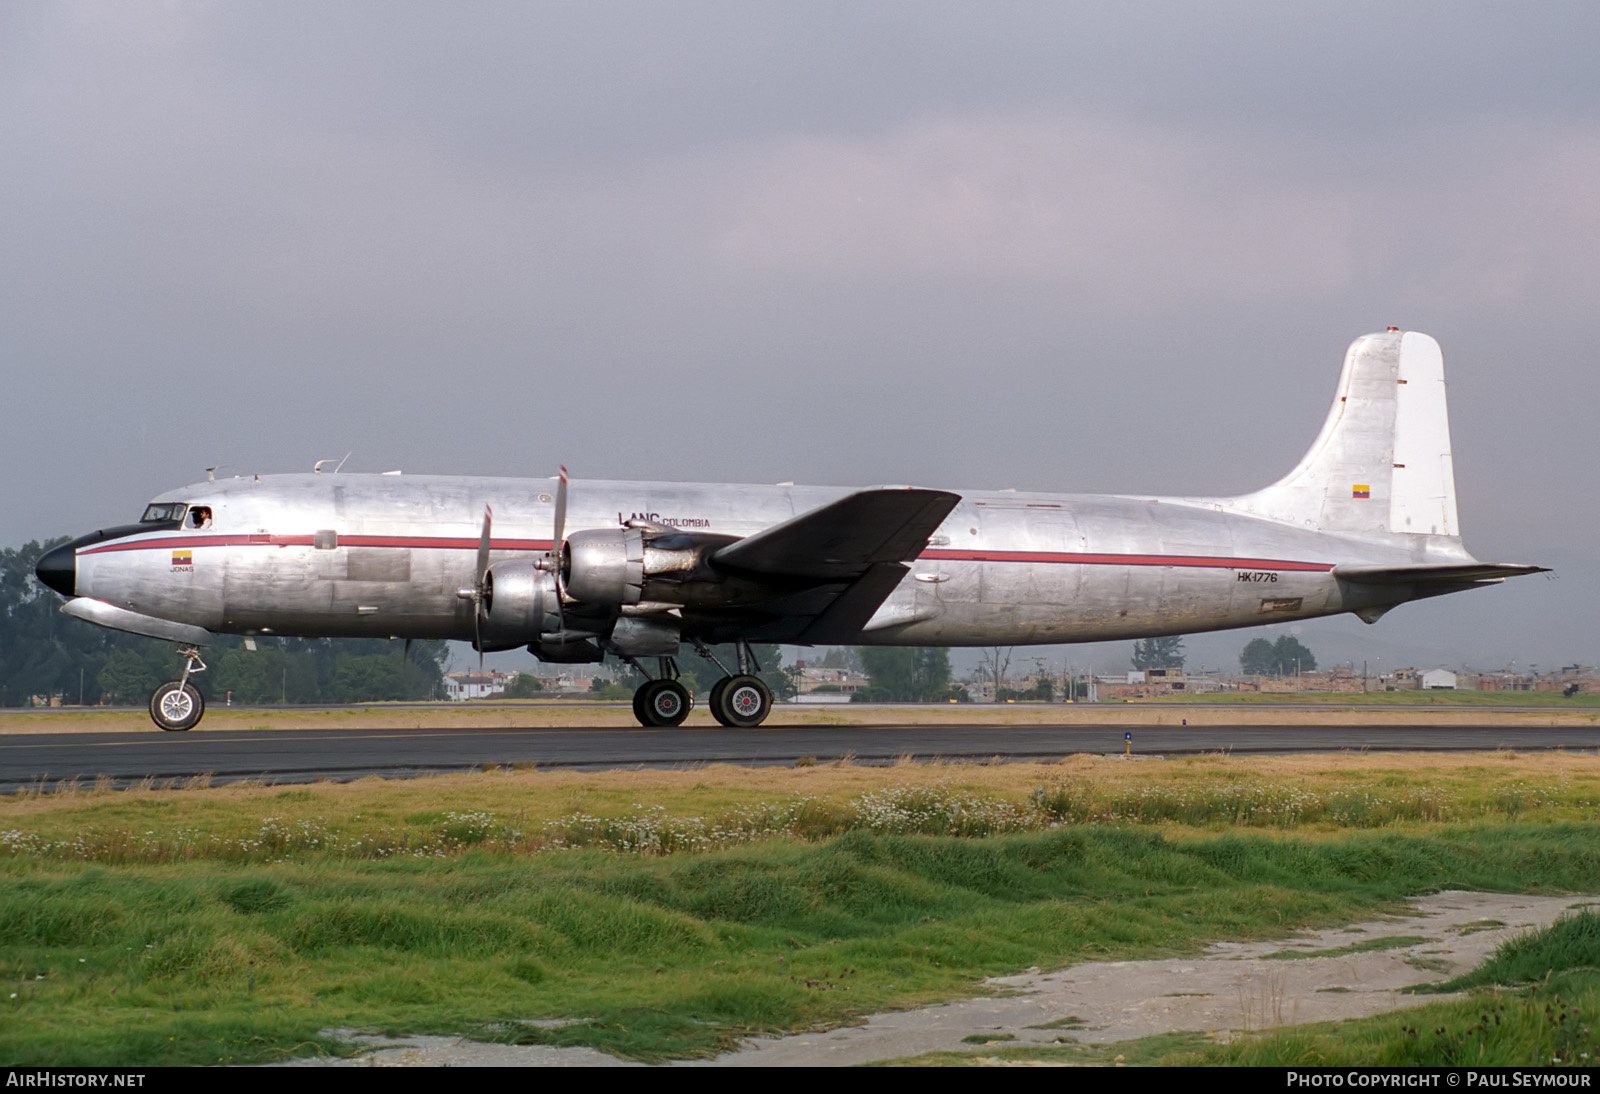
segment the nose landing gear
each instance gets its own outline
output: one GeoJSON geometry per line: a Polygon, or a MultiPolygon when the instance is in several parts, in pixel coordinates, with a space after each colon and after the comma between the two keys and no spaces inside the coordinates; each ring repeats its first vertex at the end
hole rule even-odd
{"type": "Polygon", "coordinates": [[[162,684],[152,695],[149,705],[150,716],[157,726],[168,732],[188,731],[203,718],[205,706],[203,696],[189,682],[189,677],[195,673],[205,671],[207,667],[201,659],[197,647],[182,647],[179,652],[185,659],[185,666],[180,679],[162,684]]]}

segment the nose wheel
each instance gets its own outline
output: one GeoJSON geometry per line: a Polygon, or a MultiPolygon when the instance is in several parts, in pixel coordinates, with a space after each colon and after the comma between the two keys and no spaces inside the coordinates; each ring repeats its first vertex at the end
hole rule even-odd
{"type": "Polygon", "coordinates": [[[162,684],[152,695],[149,705],[150,714],[156,725],[165,731],[173,732],[188,731],[203,718],[205,706],[203,696],[188,680],[193,673],[205,671],[206,667],[195,647],[187,647],[179,651],[185,658],[185,668],[180,679],[162,684]]]}
{"type": "Polygon", "coordinates": [[[181,681],[172,681],[160,686],[153,694],[150,701],[150,714],[156,725],[165,731],[175,732],[188,730],[199,722],[204,712],[204,699],[193,686],[181,681]]]}

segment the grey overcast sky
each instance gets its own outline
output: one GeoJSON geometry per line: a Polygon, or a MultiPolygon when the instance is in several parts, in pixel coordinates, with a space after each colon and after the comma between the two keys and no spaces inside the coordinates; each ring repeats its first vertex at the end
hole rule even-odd
{"type": "MultiPolygon", "coordinates": [[[[1327,656],[1496,666],[1600,661],[1595,354],[1600,330],[1600,4],[1584,3],[877,2],[579,3],[12,2],[0,5],[0,359],[6,391],[0,545],[133,520],[147,498],[223,464],[226,474],[298,469],[352,451],[349,469],[544,475],[564,460],[581,477],[877,483],[1165,494],[1243,492],[1287,471],[1320,427],[1347,342],[1389,324],[1431,332],[1446,349],[1462,525],[1480,558],[1554,565],[1560,574],[1401,609],[1371,628],[1350,619],[1305,624],[1301,639],[1327,656]]],[[[1201,661],[1225,665],[1249,634],[1194,640],[1201,661]]]]}

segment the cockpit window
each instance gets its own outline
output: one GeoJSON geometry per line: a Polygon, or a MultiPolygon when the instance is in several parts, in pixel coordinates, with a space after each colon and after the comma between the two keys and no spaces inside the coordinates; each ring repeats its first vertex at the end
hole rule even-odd
{"type": "Polygon", "coordinates": [[[194,506],[189,509],[187,518],[184,523],[186,528],[197,529],[204,529],[210,527],[212,520],[212,509],[207,506],[194,506]]]}
{"type": "Polygon", "coordinates": [[[178,522],[183,519],[187,507],[186,503],[154,503],[149,505],[140,519],[140,523],[155,523],[178,522]]]}

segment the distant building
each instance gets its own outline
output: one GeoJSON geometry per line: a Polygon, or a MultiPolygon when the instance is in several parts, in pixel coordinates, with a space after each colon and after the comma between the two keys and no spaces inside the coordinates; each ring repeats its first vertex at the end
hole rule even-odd
{"type": "Polygon", "coordinates": [[[1478,678],[1478,689],[1485,691],[1526,691],[1533,690],[1534,682],[1531,676],[1513,671],[1482,673],[1478,678]]]}
{"type": "Polygon", "coordinates": [[[870,685],[870,678],[864,674],[846,668],[815,666],[808,664],[801,669],[797,683],[798,697],[807,702],[848,702],[853,694],[859,689],[870,685]]]}
{"type": "Polygon", "coordinates": [[[510,677],[504,673],[496,671],[488,672],[466,672],[450,674],[443,679],[446,698],[451,701],[462,701],[491,698],[503,694],[507,683],[510,677]]]}
{"type": "Polygon", "coordinates": [[[1457,674],[1449,670],[1440,668],[1423,671],[1419,676],[1419,684],[1420,690],[1457,690],[1457,674]]]}
{"type": "Polygon", "coordinates": [[[1095,692],[1098,698],[1105,700],[1153,698],[1238,689],[1235,683],[1208,674],[1192,675],[1180,668],[1157,668],[1120,674],[1094,677],[1095,692]]]}

